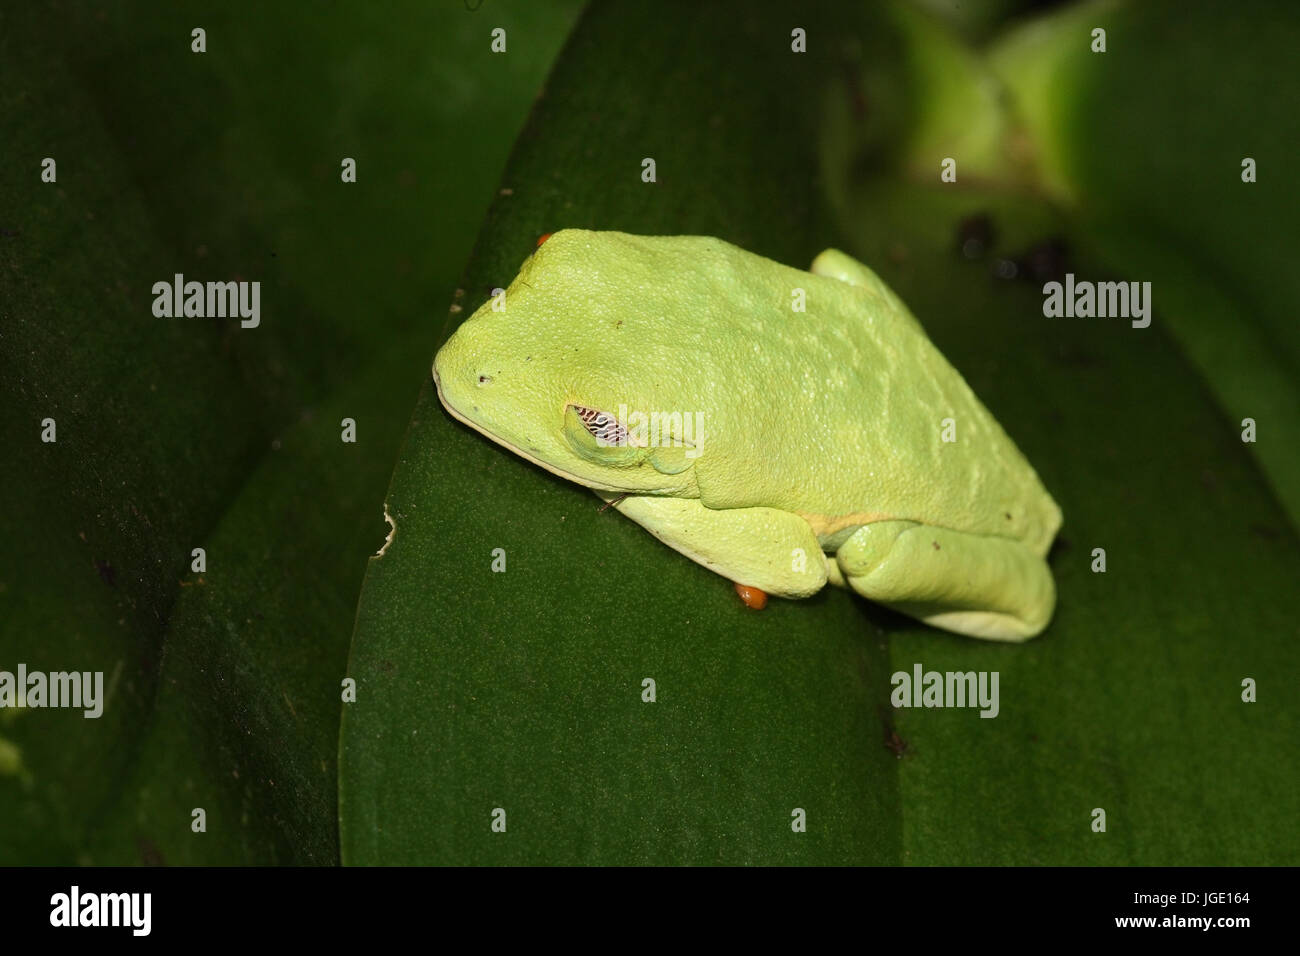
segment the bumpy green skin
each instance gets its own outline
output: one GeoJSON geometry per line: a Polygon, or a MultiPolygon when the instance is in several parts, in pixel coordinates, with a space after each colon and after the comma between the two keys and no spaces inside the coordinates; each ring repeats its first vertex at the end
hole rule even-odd
{"type": "Polygon", "coordinates": [[[566,229],[552,235],[524,264],[505,296],[505,311],[480,308],[438,352],[433,369],[441,400],[452,415],[540,466],[595,490],[622,511],[674,548],[738,582],[782,596],[803,598],[830,581],[948,630],[991,639],[1021,641],[1040,632],[1051,617],[1056,592],[1044,556],[1061,523],[1061,513],[1024,457],[899,300],[869,268],[832,249],[817,257],[811,273],[778,264],[711,237],[650,237],[566,229]],[[696,449],[599,447],[570,406],[609,411],[702,413],[703,433],[696,449]],[[957,442],[941,441],[944,419],[954,420],[957,442]],[[806,312],[791,309],[795,289],[806,293],[806,312]]]}

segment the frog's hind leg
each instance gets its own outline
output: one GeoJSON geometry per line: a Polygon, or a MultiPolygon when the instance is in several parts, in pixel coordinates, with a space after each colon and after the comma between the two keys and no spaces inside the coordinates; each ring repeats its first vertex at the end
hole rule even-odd
{"type": "Polygon", "coordinates": [[[819,254],[813,261],[810,267],[811,273],[837,279],[852,285],[874,290],[887,288],[874,271],[864,264],[837,249],[829,248],[819,254]]]}
{"type": "Polygon", "coordinates": [[[1038,635],[1049,621],[1055,604],[1055,584],[1044,559],[1016,539],[972,534],[908,521],[890,520],[864,525],[837,550],[836,559],[847,585],[868,598],[940,628],[984,639],[1018,642],[1038,635]]]}
{"type": "Polygon", "coordinates": [[[813,261],[809,269],[813,274],[833,278],[859,288],[899,315],[920,327],[919,323],[904,304],[871,268],[836,249],[825,249],[813,261]]]}

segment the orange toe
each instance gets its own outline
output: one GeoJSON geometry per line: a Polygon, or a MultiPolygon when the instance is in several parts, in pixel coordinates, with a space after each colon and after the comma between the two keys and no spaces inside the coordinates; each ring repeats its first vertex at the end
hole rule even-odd
{"type": "Polygon", "coordinates": [[[756,610],[760,610],[764,608],[767,602],[767,594],[763,591],[755,587],[744,585],[736,582],[734,586],[737,593],[746,606],[756,610]]]}

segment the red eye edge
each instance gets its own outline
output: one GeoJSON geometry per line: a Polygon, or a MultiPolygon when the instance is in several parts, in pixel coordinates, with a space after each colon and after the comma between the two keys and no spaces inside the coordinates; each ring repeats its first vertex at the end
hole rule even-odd
{"type": "Polygon", "coordinates": [[[536,247],[539,247],[550,238],[553,233],[548,233],[543,234],[537,238],[536,243],[536,247]]]}

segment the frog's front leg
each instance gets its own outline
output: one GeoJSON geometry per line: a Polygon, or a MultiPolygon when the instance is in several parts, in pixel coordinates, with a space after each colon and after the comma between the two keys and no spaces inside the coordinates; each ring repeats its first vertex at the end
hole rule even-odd
{"type": "Polygon", "coordinates": [[[863,525],[838,550],[835,556],[845,583],[863,596],[943,629],[986,639],[1020,642],[1037,635],[1049,622],[1055,602],[1054,582],[1045,560],[1016,539],[972,534],[908,521],[889,520],[863,525]]]}
{"type": "Polygon", "coordinates": [[[763,507],[717,510],[705,507],[698,499],[651,496],[629,496],[621,498],[612,493],[596,492],[667,545],[737,583],[787,598],[806,598],[821,589],[827,581],[826,557],[811,527],[803,518],[787,512],[763,507]]]}

